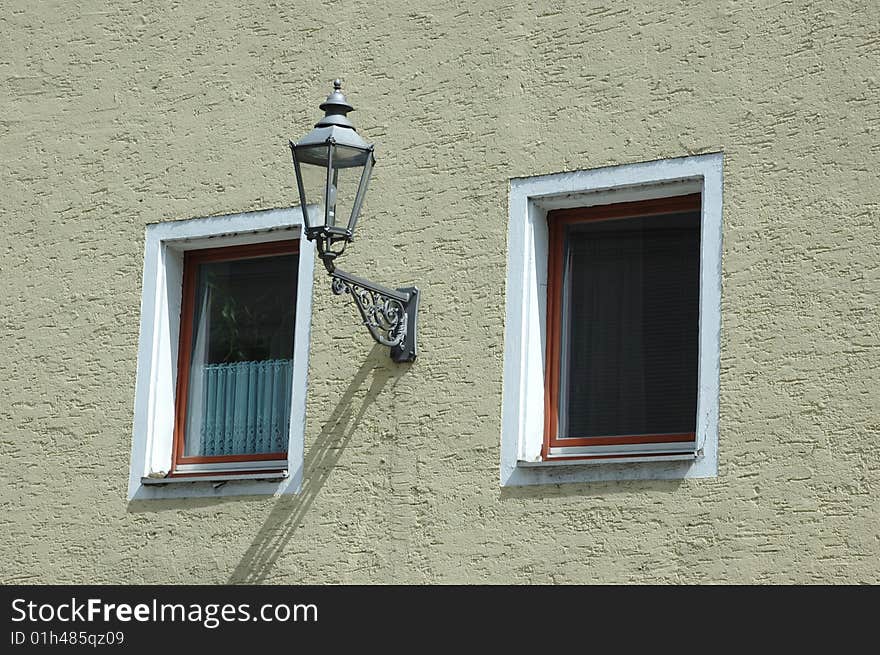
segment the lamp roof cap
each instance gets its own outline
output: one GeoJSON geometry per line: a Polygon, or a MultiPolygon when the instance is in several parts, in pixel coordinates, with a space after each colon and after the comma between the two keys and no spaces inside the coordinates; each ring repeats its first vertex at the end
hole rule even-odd
{"type": "Polygon", "coordinates": [[[346,128],[355,129],[353,124],[347,116],[347,114],[355,109],[350,105],[341,90],[342,86],[342,81],[337,78],[333,83],[334,89],[320,106],[318,107],[325,112],[325,115],[314,127],[328,127],[333,125],[346,128]]]}

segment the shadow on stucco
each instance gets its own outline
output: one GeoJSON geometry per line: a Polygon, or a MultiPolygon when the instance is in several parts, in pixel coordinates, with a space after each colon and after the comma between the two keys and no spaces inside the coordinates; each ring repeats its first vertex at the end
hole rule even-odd
{"type": "Polygon", "coordinates": [[[294,496],[284,496],[279,499],[229,578],[229,584],[258,584],[264,582],[270,574],[276,562],[291,541],[335,467],[370,404],[374,402],[389,381],[399,379],[409,368],[408,364],[389,369],[387,349],[376,346],[354,377],[324,424],[314,442],[305,455],[302,491],[294,496]],[[372,381],[364,394],[358,393],[372,372],[372,381]]]}

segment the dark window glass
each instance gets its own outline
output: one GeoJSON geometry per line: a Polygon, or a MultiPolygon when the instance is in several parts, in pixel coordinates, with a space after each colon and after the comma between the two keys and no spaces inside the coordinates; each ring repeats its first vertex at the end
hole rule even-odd
{"type": "Polygon", "coordinates": [[[564,245],[559,412],[559,438],[693,433],[696,425],[699,300],[699,210],[674,214],[620,219],[590,220],[567,226],[564,245]]]}
{"type": "Polygon", "coordinates": [[[280,453],[287,451],[291,393],[298,254],[284,254],[226,261],[206,261],[198,263],[194,300],[184,456],[220,456],[280,453]]]}

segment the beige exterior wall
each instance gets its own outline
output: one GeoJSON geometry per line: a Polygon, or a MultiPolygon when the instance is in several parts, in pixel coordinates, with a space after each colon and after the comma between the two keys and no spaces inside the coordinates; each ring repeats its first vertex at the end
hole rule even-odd
{"type": "Polygon", "coordinates": [[[645,2],[636,7],[594,2],[392,2],[377,3],[123,2],[8,2],[0,16],[0,180],[3,190],[0,248],[0,527],[0,581],[34,583],[675,582],[880,582],[880,334],[877,306],[880,295],[880,6],[875,2],[645,2]],[[725,153],[719,475],[714,479],[499,488],[508,179],[714,151],[725,153]],[[355,245],[346,254],[346,268],[391,285],[417,284],[422,288],[420,357],[414,365],[394,365],[360,325],[353,305],[332,295],[324,275],[315,280],[303,491],[299,496],[126,502],[134,395],[145,224],[294,204],[287,138],[305,134],[337,74],[357,111],[351,116],[365,138],[376,142],[379,160],[355,245]]]}

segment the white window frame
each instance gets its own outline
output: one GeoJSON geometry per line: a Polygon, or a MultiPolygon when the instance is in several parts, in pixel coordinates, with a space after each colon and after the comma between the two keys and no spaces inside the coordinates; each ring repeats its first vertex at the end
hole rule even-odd
{"type": "Polygon", "coordinates": [[[305,418],[314,259],[314,245],[303,236],[301,208],[294,207],[153,224],[146,226],[141,313],[128,496],[128,500],[246,495],[275,495],[297,493],[302,486],[305,418]],[[268,242],[300,238],[293,360],[291,412],[286,471],[208,476],[199,478],[164,478],[163,474],[171,471],[184,252],[190,250],[268,242]]]}
{"type": "Polygon", "coordinates": [[[661,479],[717,477],[718,415],[720,362],[722,211],[722,153],[701,155],[510,180],[505,335],[503,379],[500,485],[511,486],[630,479],[661,479]],[[546,335],[546,320],[549,238],[547,215],[550,210],[675,196],[698,192],[702,193],[700,263],[699,351],[696,446],[693,453],[630,458],[625,455],[611,459],[575,460],[543,460],[546,335]]]}

